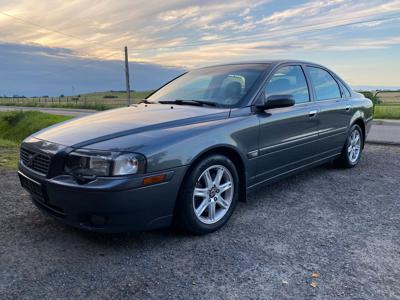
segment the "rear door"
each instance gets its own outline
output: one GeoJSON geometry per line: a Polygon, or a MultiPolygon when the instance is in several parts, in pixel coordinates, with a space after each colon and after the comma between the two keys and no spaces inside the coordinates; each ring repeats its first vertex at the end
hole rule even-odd
{"type": "Polygon", "coordinates": [[[317,152],[315,145],[318,137],[318,104],[311,101],[311,95],[303,69],[301,65],[285,65],[276,70],[266,84],[264,92],[266,96],[277,95],[292,95],[297,103],[292,107],[269,109],[258,115],[260,123],[259,145],[257,169],[257,181],[265,181],[281,175],[308,163],[317,152]]]}
{"type": "Polygon", "coordinates": [[[313,88],[314,96],[314,100],[318,103],[320,108],[319,119],[319,141],[318,148],[321,155],[326,156],[332,155],[341,151],[347,136],[347,132],[351,116],[351,108],[350,101],[346,100],[346,96],[344,92],[340,87],[340,82],[327,70],[323,68],[309,65],[306,69],[307,69],[308,76],[313,88]]]}

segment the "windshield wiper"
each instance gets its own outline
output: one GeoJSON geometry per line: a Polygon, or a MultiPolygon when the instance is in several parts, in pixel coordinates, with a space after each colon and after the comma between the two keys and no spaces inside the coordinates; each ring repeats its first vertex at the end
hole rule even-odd
{"type": "Polygon", "coordinates": [[[170,104],[183,105],[185,104],[190,105],[194,105],[201,106],[206,105],[216,107],[217,105],[217,104],[212,102],[200,100],[190,100],[179,99],[175,100],[164,100],[158,101],[158,103],[165,104],[170,104]]]}
{"type": "Polygon", "coordinates": [[[145,104],[155,104],[155,102],[149,101],[146,99],[144,99],[140,101],[139,100],[138,104],[144,103],[145,104]]]}

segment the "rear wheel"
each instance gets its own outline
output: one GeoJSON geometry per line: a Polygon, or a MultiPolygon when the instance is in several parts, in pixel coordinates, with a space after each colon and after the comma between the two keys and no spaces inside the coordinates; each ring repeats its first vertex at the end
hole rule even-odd
{"type": "Polygon", "coordinates": [[[222,227],[228,220],[232,214],[237,204],[239,187],[238,176],[235,166],[227,157],[219,155],[213,155],[206,158],[193,167],[190,173],[183,184],[181,195],[178,201],[177,214],[181,227],[194,234],[203,234],[212,232],[222,227]]]}
{"type": "Polygon", "coordinates": [[[339,165],[346,168],[351,168],[357,165],[360,161],[363,147],[363,134],[361,129],[356,123],[351,128],[344,147],[341,154],[340,158],[338,160],[339,165]]]}

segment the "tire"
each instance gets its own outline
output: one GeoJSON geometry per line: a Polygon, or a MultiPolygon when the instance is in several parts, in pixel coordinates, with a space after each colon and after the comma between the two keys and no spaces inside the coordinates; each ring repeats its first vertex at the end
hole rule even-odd
{"type": "Polygon", "coordinates": [[[239,195],[239,177],[235,166],[231,160],[224,156],[220,155],[212,155],[202,160],[192,167],[185,179],[182,186],[178,200],[176,213],[179,226],[190,233],[199,235],[213,232],[224,226],[231,216],[237,204],[239,195]]]}
{"type": "Polygon", "coordinates": [[[344,168],[352,168],[356,166],[360,161],[363,148],[364,140],[363,133],[360,127],[355,123],[351,128],[342,151],[341,155],[337,161],[337,165],[338,165],[344,168]]]}

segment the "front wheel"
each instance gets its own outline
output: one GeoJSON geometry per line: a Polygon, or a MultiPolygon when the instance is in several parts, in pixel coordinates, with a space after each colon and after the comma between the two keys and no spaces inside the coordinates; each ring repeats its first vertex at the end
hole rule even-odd
{"type": "Polygon", "coordinates": [[[351,168],[357,165],[360,161],[363,147],[363,134],[361,128],[356,124],[351,127],[345,144],[340,157],[338,160],[339,165],[346,168],[351,168]]]}
{"type": "Polygon", "coordinates": [[[232,214],[236,206],[238,199],[239,184],[238,175],[234,164],[227,157],[219,155],[213,155],[201,161],[193,167],[190,173],[184,182],[181,190],[181,194],[178,200],[177,214],[181,227],[194,234],[203,234],[215,231],[222,227],[228,220],[232,214]]]}

